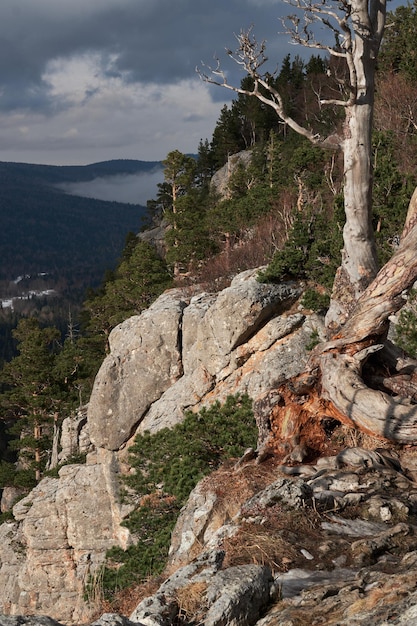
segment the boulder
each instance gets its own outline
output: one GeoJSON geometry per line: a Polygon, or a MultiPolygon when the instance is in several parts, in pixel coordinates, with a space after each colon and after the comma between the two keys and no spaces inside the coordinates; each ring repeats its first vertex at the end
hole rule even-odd
{"type": "Polygon", "coordinates": [[[249,564],[240,566],[231,567],[217,573],[213,579],[207,590],[206,601],[209,607],[204,620],[205,626],[222,626],[226,624],[230,626],[251,626],[257,622],[270,601],[273,578],[269,567],[249,564]]]}
{"type": "Polygon", "coordinates": [[[164,582],[155,594],[141,602],[129,618],[133,621],[137,621],[150,626],[172,626],[180,615],[187,620],[195,622],[196,618],[207,626],[250,626],[256,623],[269,601],[273,579],[269,567],[254,565],[247,565],[221,569],[224,554],[218,550],[201,555],[194,562],[178,570],[164,582]]]}
{"type": "MultiPolygon", "coordinates": [[[[225,527],[239,510],[239,506],[232,502],[232,497],[228,502],[228,506],[224,506],[224,501],[212,486],[212,480],[204,479],[197,484],[191,493],[186,504],[182,509],[172,533],[169,557],[169,569],[174,570],[188,563],[201,552],[202,546],[207,546],[219,529],[225,527]]],[[[234,529],[230,525],[230,534],[234,529]]]]}

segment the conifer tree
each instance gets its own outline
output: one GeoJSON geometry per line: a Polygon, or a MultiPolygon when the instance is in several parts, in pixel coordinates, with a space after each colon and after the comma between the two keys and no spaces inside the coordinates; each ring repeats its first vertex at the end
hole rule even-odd
{"type": "Polygon", "coordinates": [[[398,7],[395,12],[387,16],[387,23],[388,27],[386,30],[380,60],[381,69],[395,73],[400,72],[404,74],[410,80],[415,81],[417,78],[417,0],[414,0],[412,4],[408,3],[407,5],[398,7]]]}
{"type": "Polygon", "coordinates": [[[137,241],[135,247],[122,257],[122,261],[112,276],[96,294],[92,294],[84,303],[84,327],[88,335],[93,341],[98,339],[104,353],[107,347],[107,342],[110,331],[118,324],[132,315],[141,313],[145,309],[167,288],[171,285],[172,279],[166,264],[152,245],[144,241],[137,241]]]}
{"type": "Polygon", "coordinates": [[[1,375],[2,381],[7,388],[2,397],[3,409],[9,418],[15,420],[17,429],[20,434],[16,442],[19,453],[19,466],[32,472],[35,479],[39,480],[47,459],[47,451],[50,447],[50,438],[54,416],[58,410],[60,401],[57,384],[53,374],[55,350],[59,337],[59,331],[52,327],[41,328],[37,320],[30,318],[21,320],[13,333],[17,341],[18,356],[5,365],[1,375]]]}

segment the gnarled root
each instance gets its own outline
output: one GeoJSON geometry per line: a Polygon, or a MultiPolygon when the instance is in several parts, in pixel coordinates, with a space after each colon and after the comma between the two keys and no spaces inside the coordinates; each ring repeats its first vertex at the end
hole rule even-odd
{"type": "MultiPolygon", "coordinates": [[[[416,369],[410,359],[405,367],[400,358],[397,359],[397,367],[402,367],[397,373],[385,378],[385,387],[387,391],[376,388],[372,388],[365,383],[362,374],[363,366],[369,354],[369,349],[352,355],[335,352],[322,354],[320,358],[321,364],[321,371],[322,397],[332,403],[337,411],[346,416],[353,424],[357,428],[365,432],[400,443],[411,443],[417,441],[417,406],[412,399],[415,393],[416,385],[416,369]],[[393,393],[401,391],[401,395],[391,395],[388,391],[390,386],[393,393]]],[[[372,347],[374,351],[381,347],[381,355],[391,356],[391,367],[393,351],[391,347],[385,350],[383,345],[372,347]]],[[[382,376],[369,377],[370,382],[376,387],[381,386],[382,376]]]]}

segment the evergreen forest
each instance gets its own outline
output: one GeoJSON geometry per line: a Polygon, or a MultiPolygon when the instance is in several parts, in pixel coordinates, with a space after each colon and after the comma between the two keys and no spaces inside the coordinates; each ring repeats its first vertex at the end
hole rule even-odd
{"type": "Polygon", "coordinates": [[[69,311],[77,312],[88,287],[98,287],[108,269],[115,266],[123,249],[127,231],[139,229],[145,220],[146,206],[108,201],[78,196],[65,191],[71,184],[153,172],[162,166],[158,163],[129,160],[115,160],[84,166],[55,166],[0,162],[0,214],[2,226],[0,237],[1,268],[0,273],[0,297],[3,305],[0,309],[0,361],[9,360],[14,353],[15,344],[10,332],[21,316],[36,315],[44,323],[54,323],[63,333],[67,323],[69,311]]]}

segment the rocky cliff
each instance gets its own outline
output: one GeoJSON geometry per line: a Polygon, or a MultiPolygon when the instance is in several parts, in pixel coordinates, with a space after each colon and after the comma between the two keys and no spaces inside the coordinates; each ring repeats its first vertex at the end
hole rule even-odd
{"type": "Polygon", "coordinates": [[[175,527],[164,583],[155,594],[140,601],[129,617],[103,615],[96,625],[159,625],[203,623],[207,626],[289,624],[409,624],[417,614],[415,591],[417,490],[413,447],[396,452],[376,440],[351,439],[349,449],[343,450],[348,437],[342,426],[329,425],[327,454],[307,465],[293,462],[281,466],[268,454],[269,410],[279,401],[274,390],[284,380],[301,371],[308,357],[306,347],[313,333],[321,335],[321,318],[304,313],[298,302],[303,289],[297,284],[263,285],[256,281],[256,270],[237,275],[228,288],[218,294],[192,293],[177,289],[166,292],[147,311],[122,323],[110,334],[110,351],[96,378],[87,413],[64,422],[59,457],[61,463],[79,448],[87,452],[87,464],[63,466],[57,478],[44,478],[30,494],[13,507],[14,520],[0,526],[0,614],[0,624],[83,624],[92,620],[97,609],[93,586],[89,598],[84,595],[86,580],[98,582],[106,550],[114,544],[124,548],[133,540],[121,522],[129,510],[119,499],[119,474],[128,471],[126,450],[137,432],[154,431],[182,420],[185,408],[195,410],[238,392],[247,393],[253,398],[259,433],[258,451],[250,451],[231,468],[218,470],[196,486],[175,527]]]}
{"type": "Polygon", "coordinates": [[[11,615],[32,614],[47,614],[66,623],[80,623],[89,619],[96,608],[83,597],[86,580],[98,575],[107,549],[113,545],[126,546],[131,540],[126,529],[119,525],[127,511],[119,499],[119,473],[126,470],[125,451],[136,432],[146,429],[153,432],[162,427],[172,425],[182,419],[184,409],[200,406],[239,391],[247,392],[254,398],[268,389],[278,377],[297,370],[305,359],[304,346],[313,329],[300,312],[287,313],[300,294],[300,288],[292,284],[265,286],[256,281],[256,272],[246,272],[235,278],[228,289],[218,294],[199,293],[193,296],[176,289],[166,292],[142,315],[130,318],[113,330],[110,339],[111,350],[98,373],[86,416],[79,415],[64,422],[61,438],[60,463],[80,449],[87,452],[87,464],[63,466],[57,478],[46,478],[26,497],[13,507],[14,520],[0,526],[0,612],[11,615]]]}

